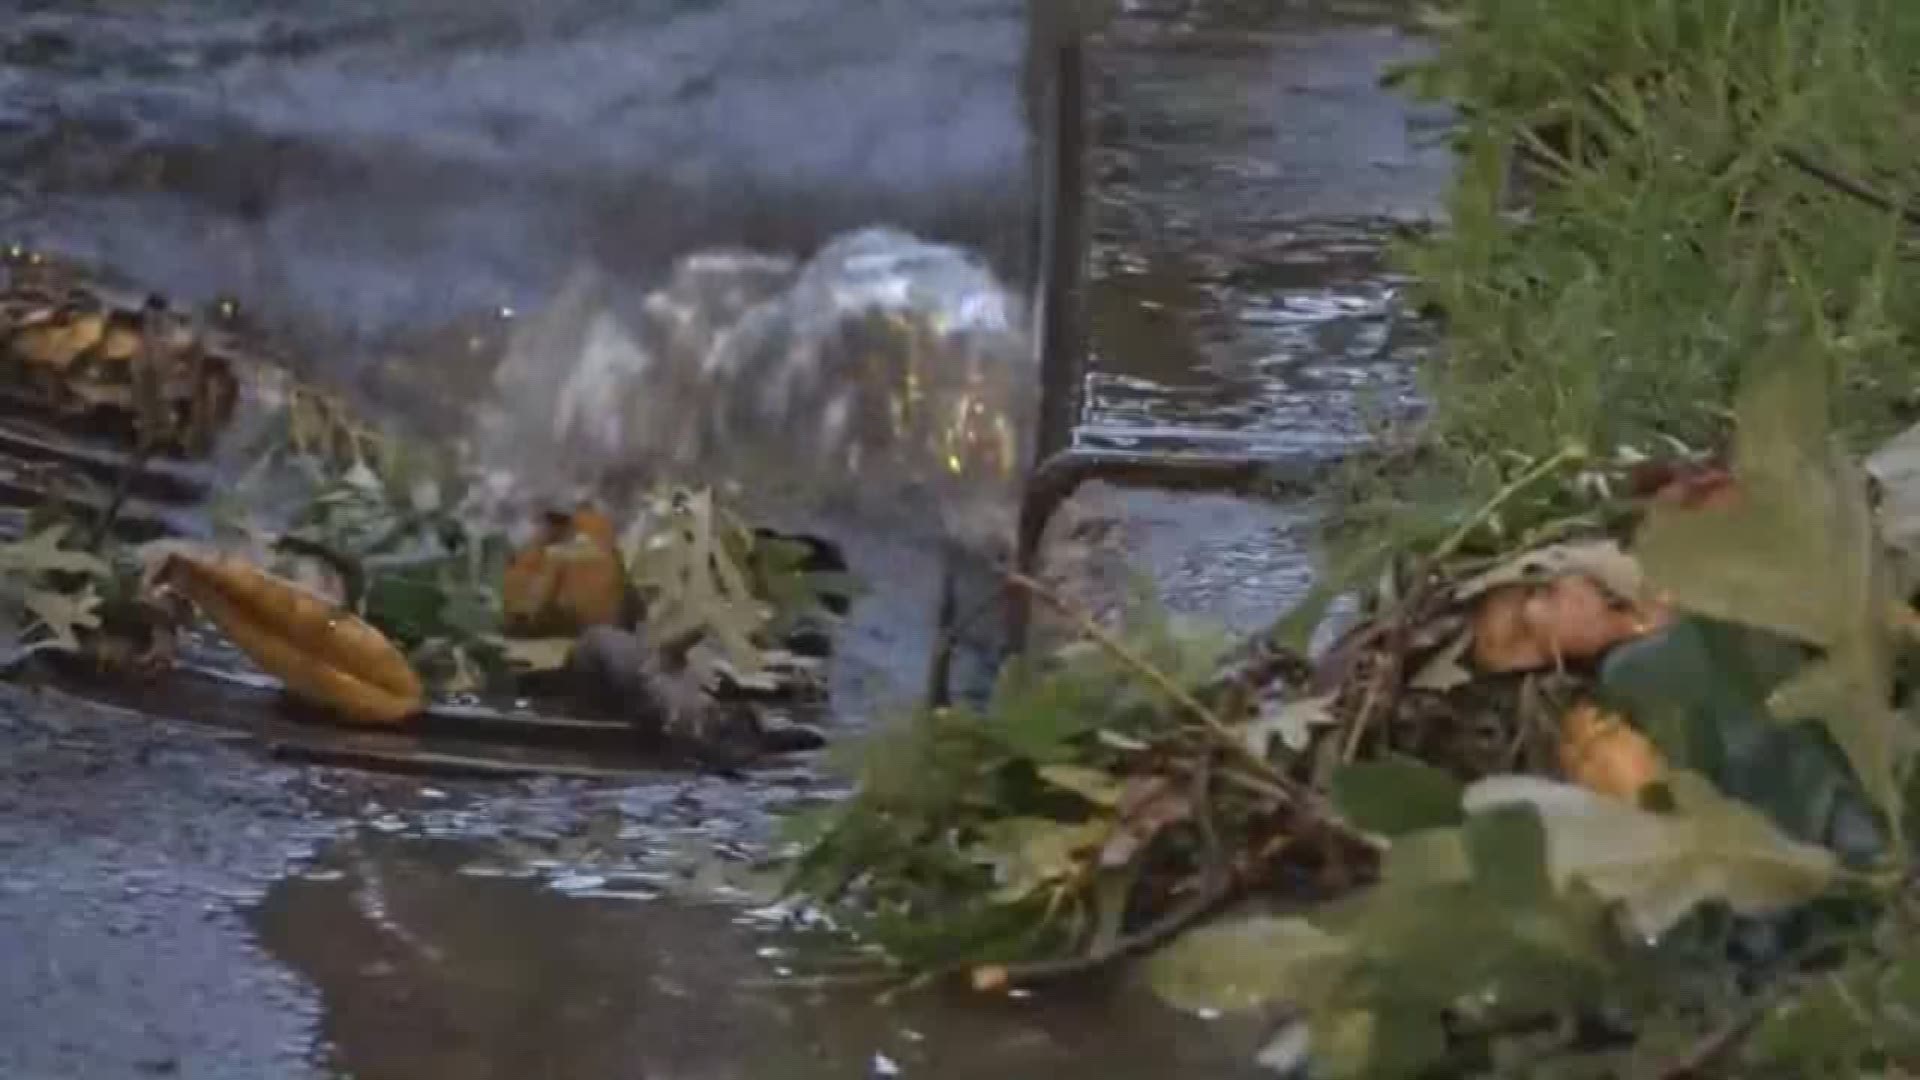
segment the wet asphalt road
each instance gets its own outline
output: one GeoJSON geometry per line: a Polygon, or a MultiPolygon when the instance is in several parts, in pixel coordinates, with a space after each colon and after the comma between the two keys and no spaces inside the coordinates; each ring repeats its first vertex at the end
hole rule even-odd
{"type": "MultiPolygon", "coordinates": [[[[21,689],[0,688],[0,954],[0,1077],[39,1080],[164,1076],[203,1078],[808,1077],[1243,1076],[1247,1033],[1174,1018],[1136,1001],[875,1004],[860,993],[764,988],[788,966],[790,921],[758,909],[744,856],[770,843],[768,808],[822,790],[805,770],[744,785],[682,776],[639,785],[439,785],[272,764],[253,746],[209,731],[21,689]]],[[[1381,64],[1410,54],[1408,41],[1370,11],[1327,17],[1324,5],[1257,30],[1244,14],[1210,22],[1185,4],[1141,11],[1112,36],[1103,86],[1095,316],[1106,328],[1090,418],[1102,437],[1351,446],[1362,396],[1405,396],[1405,359],[1388,341],[1397,287],[1378,262],[1386,222],[1432,213],[1445,165],[1424,142],[1430,125],[1373,86],[1381,64]]],[[[355,217],[353,188],[317,182],[300,139],[353,158],[380,151],[308,117],[268,174],[301,197],[269,205],[279,226],[222,235],[271,269],[260,276],[297,317],[303,296],[346,305],[349,337],[421,305],[456,308],[432,283],[482,303],[546,280],[595,219],[537,232],[575,188],[542,188],[500,164],[536,145],[577,164],[615,143],[424,144],[435,165],[393,173],[482,206],[532,187],[530,209],[463,237],[461,211],[427,216],[407,243],[355,217]],[[351,258],[312,258],[303,238],[345,227],[351,258]],[[352,268],[397,255],[391,278],[369,284],[352,268]]],[[[1159,581],[1173,606],[1255,627],[1304,588],[1312,508],[1094,490],[1083,505],[1121,517],[1119,546],[1159,581]]],[[[6,206],[7,220],[76,239],[138,272],[224,288],[236,275],[207,269],[218,244],[196,235],[193,215],[230,204],[175,192],[152,207],[120,192],[84,213],[85,182],[46,197],[45,178],[6,206]]],[[[433,85],[395,58],[373,4],[336,9],[367,78],[433,85]]],[[[328,74],[300,33],[272,30],[272,5],[252,32],[289,50],[289,89],[325,100],[328,74]]],[[[481,64],[508,65],[530,30],[487,6],[468,28],[481,64]]],[[[123,74],[113,93],[192,113],[216,99],[168,89],[171,69],[123,74]]],[[[107,186],[95,122],[111,109],[83,113],[67,175],[107,186]]],[[[170,23],[246,88],[273,76],[266,53],[238,62],[170,23]]],[[[823,190],[861,144],[851,121],[815,155],[823,190]]],[[[589,57],[595,4],[579,4],[553,17],[589,57]]],[[[914,111],[864,85],[842,91],[915,126],[914,111]]],[[[739,133],[745,143],[791,128],[776,109],[739,133]]],[[[956,168],[930,149],[911,156],[933,183],[956,168]]],[[[1007,143],[995,135],[970,146],[988,174],[1007,143]]],[[[405,188],[379,212],[403,216],[424,195],[405,188]]],[[[557,95],[571,69],[557,61],[545,76],[557,95]]],[[[218,167],[205,147],[175,157],[218,167]]],[[[829,201],[859,208],[859,185],[829,201]]],[[[459,85],[459,63],[434,76],[459,85]]]]}

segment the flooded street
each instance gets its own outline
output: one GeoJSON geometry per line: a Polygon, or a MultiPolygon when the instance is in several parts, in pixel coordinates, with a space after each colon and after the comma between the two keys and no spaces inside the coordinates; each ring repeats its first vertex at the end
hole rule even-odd
{"type": "MultiPolygon", "coordinates": [[[[213,1079],[963,1077],[1246,1077],[1251,1032],[1174,1016],[1125,983],[1005,1001],[912,994],[894,1001],[826,978],[838,940],[767,900],[774,809],[835,793],[805,758],[741,781],[667,773],[642,781],[431,782],[277,763],[246,738],[25,689],[0,688],[0,948],[18,959],[0,972],[0,1076],[35,1080],[160,1076],[213,1079]]],[[[982,0],[931,5],[808,0],[771,5],[447,0],[121,4],[29,3],[0,32],[0,233],[101,261],[133,280],[195,303],[231,293],[336,377],[378,394],[377,370],[404,347],[540,304],[583,264],[637,291],[688,250],[722,243],[800,256],[853,228],[886,222],[976,251],[1010,284],[1026,281],[1028,199],[1019,4],[982,0]]],[[[1114,447],[1240,447],[1322,458],[1363,443],[1371,419],[1412,405],[1410,370],[1426,345],[1381,257],[1395,231],[1436,215],[1448,167],[1437,117],[1377,88],[1383,66],[1418,54],[1396,4],[1143,0],[1130,4],[1093,51],[1093,370],[1081,441],[1114,447]]],[[[1314,506],[1093,489],[1085,501],[1123,520],[1125,546],[1175,607],[1257,627],[1304,588],[1314,506]]],[[[408,354],[415,386],[458,383],[458,358],[426,346],[408,354]]]]}

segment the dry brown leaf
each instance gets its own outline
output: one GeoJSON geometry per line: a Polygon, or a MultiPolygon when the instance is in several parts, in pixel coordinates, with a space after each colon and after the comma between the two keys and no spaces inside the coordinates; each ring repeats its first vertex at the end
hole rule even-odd
{"type": "Polygon", "coordinates": [[[1466,602],[1502,586],[1543,582],[1576,573],[1589,577],[1619,601],[1631,603],[1646,600],[1646,581],[1637,560],[1612,539],[1568,541],[1525,551],[1508,559],[1499,565],[1459,584],[1452,590],[1455,601],[1466,602]]]}
{"type": "Polygon", "coordinates": [[[1193,807],[1190,799],[1164,776],[1133,777],[1127,781],[1118,801],[1115,827],[1102,846],[1100,862],[1103,867],[1115,868],[1127,865],[1164,829],[1192,817],[1193,807]]]}
{"type": "Polygon", "coordinates": [[[1560,765],[1568,779],[1590,790],[1632,802],[1646,785],[1660,779],[1667,771],[1663,757],[1648,738],[1619,715],[1604,711],[1591,702],[1580,702],[1562,718],[1559,746],[1560,765]]]}
{"type": "Polygon", "coordinates": [[[1731,472],[1718,467],[1677,475],[1654,491],[1650,498],[1652,504],[1683,509],[1724,509],[1732,506],[1740,500],[1741,492],[1731,472]]]}
{"type": "Polygon", "coordinates": [[[1600,584],[1584,573],[1568,574],[1540,584],[1510,584],[1491,590],[1481,597],[1472,621],[1474,663],[1482,672],[1499,673],[1537,670],[1594,658],[1616,644],[1638,637],[1667,622],[1671,612],[1657,603],[1621,604],[1600,584]]]}
{"type": "Polygon", "coordinates": [[[970,978],[972,987],[977,993],[996,993],[1006,990],[1010,983],[1010,973],[1004,965],[990,964],[977,967],[972,970],[970,978]]]}
{"type": "Polygon", "coordinates": [[[330,708],[356,723],[391,726],[418,712],[424,703],[424,686],[403,655],[380,631],[325,598],[233,557],[192,555],[178,552],[168,555],[157,576],[161,583],[171,585],[192,601],[239,647],[266,671],[282,680],[292,694],[330,708]]]}
{"type": "Polygon", "coordinates": [[[56,319],[20,333],[11,344],[12,351],[22,361],[32,366],[63,369],[70,365],[78,356],[98,343],[107,329],[104,317],[96,313],[88,313],[65,319],[56,319]]]}

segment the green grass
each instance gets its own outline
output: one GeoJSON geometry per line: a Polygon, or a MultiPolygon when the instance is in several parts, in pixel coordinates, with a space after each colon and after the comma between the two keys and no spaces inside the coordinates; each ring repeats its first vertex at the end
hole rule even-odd
{"type": "Polygon", "coordinates": [[[1920,193],[1920,10],[1911,0],[1462,0],[1438,58],[1412,73],[1411,86],[1461,105],[1462,168],[1451,197],[1449,228],[1400,252],[1424,299],[1444,312],[1447,348],[1424,372],[1443,467],[1508,451],[1537,459],[1573,442],[1601,450],[1666,434],[1696,445],[1722,437],[1729,398],[1745,362],[1785,339],[1830,355],[1842,379],[1840,425],[1852,439],[1874,439],[1908,420],[1919,397],[1920,268],[1912,256],[1913,227],[1790,166],[1780,152],[1796,148],[1901,201],[1920,193]],[[1511,212],[1508,172],[1519,149],[1535,150],[1543,174],[1522,214],[1511,212]]]}

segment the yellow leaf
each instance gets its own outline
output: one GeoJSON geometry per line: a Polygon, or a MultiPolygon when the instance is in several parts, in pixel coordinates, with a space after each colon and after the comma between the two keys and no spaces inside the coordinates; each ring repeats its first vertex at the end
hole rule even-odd
{"type": "Polygon", "coordinates": [[[157,577],[191,599],[230,639],[266,671],[281,679],[292,694],[330,708],[358,724],[393,725],[418,712],[424,702],[424,687],[402,653],[375,628],[320,595],[231,557],[205,557],[176,553],[168,556],[157,577]]]}
{"type": "Polygon", "coordinates": [[[533,671],[549,671],[563,668],[577,641],[571,637],[549,637],[545,638],[499,638],[502,651],[510,664],[533,671]]]}
{"type": "Polygon", "coordinates": [[[1040,776],[1052,785],[1074,792],[1095,805],[1110,808],[1118,806],[1125,788],[1123,782],[1102,770],[1072,765],[1050,765],[1039,769],[1040,776]]]}

